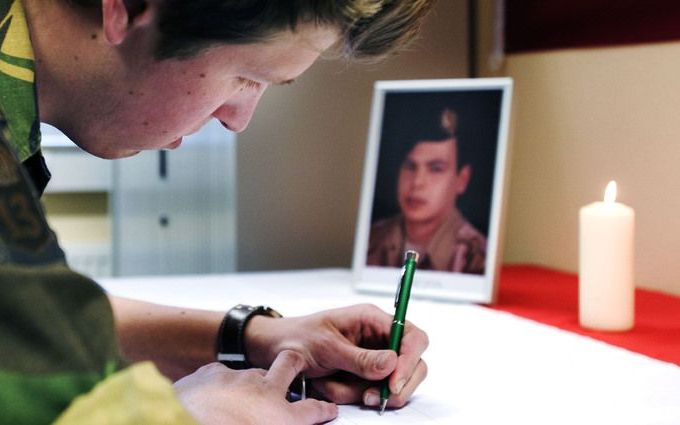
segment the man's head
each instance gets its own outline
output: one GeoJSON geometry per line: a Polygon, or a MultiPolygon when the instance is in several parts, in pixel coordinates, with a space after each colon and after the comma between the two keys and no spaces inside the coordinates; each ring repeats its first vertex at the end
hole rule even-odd
{"type": "Polygon", "coordinates": [[[231,130],[240,131],[246,127],[262,94],[269,85],[289,83],[311,66],[321,53],[336,45],[347,58],[370,58],[389,54],[412,38],[433,0],[191,0],[28,0],[27,5],[40,3],[40,7],[27,7],[29,17],[36,19],[31,36],[36,46],[38,93],[42,120],[58,127],[84,149],[98,156],[109,158],[133,155],[140,150],[177,147],[184,136],[196,130],[214,116],[231,130]]]}
{"type": "Polygon", "coordinates": [[[464,193],[470,180],[471,166],[459,158],[458,140],[456,134],[457,117],[454,111],[445,108],[434,125],[429,125],[425,119],[420,132],[421,136],[416,138],[413,145],[400,167],[397,192],[400,209],[408,224],[442,223],[455,206],[457,197],[464,193]]]}
{"type": "MultiPolygon", "coordinates": [[[[336,28],[340,37],[341,54],[349,58],[374,58],[386,55],[404,45],[415,36],[421,19],[430,8],[434,0],[201,0],[121,0],[132,19],[150,7],[157,9],[157,24],[159,32],[156,54],[158,58],[190,57],[208,46],[221,43],[238,44],[248,44],[264,42],[281,31],[295,30],[301,24],[311,24],[336,28]]],[[[107,0],[67,0],[82,7],[98,9],[106,8],[107,0]]]]}

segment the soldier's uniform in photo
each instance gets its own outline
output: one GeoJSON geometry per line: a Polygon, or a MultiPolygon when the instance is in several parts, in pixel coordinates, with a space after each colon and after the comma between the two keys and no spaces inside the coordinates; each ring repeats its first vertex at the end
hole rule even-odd
{"type": "Polygon", "coordinates": [[[401,267],[404,253],[407,249],[416,249],[421,255],[418,268],[422,270],[434,270],[475,274],[483,274],[485,269],[486,250],[487,242],[485,237],[471,224],[467,221],[457,209],[453,209],[445,221],[437,230],[427,247],[417,247],[410,245],[406,239],[403,216],[399,215],[379,221],[372,225],[369,240],[367,264],[377,266],[401,267]]]}

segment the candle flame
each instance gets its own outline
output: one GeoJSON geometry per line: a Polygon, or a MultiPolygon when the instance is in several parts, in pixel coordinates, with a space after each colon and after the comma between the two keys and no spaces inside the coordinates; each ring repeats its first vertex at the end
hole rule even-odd
{"type": "Polygon", "coordinates": [[[616,199],[617,193],[617,186],[616,182],[612,180],[608,184],[605,190],[604,201],[604,202],[609,203],[614,203],[616,199]]]}

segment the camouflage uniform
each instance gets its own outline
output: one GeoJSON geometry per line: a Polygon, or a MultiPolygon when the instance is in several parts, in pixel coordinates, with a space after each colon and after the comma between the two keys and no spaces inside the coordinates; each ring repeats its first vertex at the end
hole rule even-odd
{"type": "Polygon", "coordinates": [[[103,290],[93,281],[70,270],[55,236],[47,223],[38,197],[49,177],[39,149],[40,138],[34,78],[33,54],[21,1],[0,0],[0,424],[43,424],[52,422],[60,416],[57,423],[193,423],[193,419],[182,408],[174,395],[171,384],[148,362],[127,367],[119,351],[111,307],[103,290]]]}
{"type": "MultiPolygon", "coordinates": [[[[476,274],[483,274],[485,269],[486,249],[486,238],[465,219],[457,209],[453,209],[444,223],[440,226],[423,252],[419,252],[421,257],[418,268],[434,270],[476,274]]],[[[371,228],[367,261],[367,265],[400,267],[403,262],[404,251],[411,248],[407,243],[402,214],[376,222],[371,228]]]]}

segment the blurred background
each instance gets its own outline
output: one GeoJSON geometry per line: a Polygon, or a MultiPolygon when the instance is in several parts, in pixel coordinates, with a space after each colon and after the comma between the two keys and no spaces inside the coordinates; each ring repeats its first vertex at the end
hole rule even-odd
{"type": "Polygon", "coordinates": [[[114,162],[89,158],[56,133],[46,129],[44,149],[53,177],[43,201],[49,218],[75,267],[95,276],[178,273],[205,273],[351,266],[373,84],[377,80],[510,76],[515,80],[510,143],[511,151],[503,252],[504,262],[539,264],[570,271],[578,269],[577,218],[579,207],[601,199],[607,182],[613,179],[619,183],[619,200],[637,210],[635,279],[639,286],[680,294],[680,222],[675,215],[680,208],[680,78],[680,7],[669,1],[634,2],[549,0],[544,2],[440,0],[425,23],[421,36],[405,53],[376,64],[349,64],[334,57],[319,61],[293,85],[270,88],[247,130],[239,135],[227,134],[220,126],[208,126],[185,142],[178,151],[144,153],[138,157],[114,162]]]}

